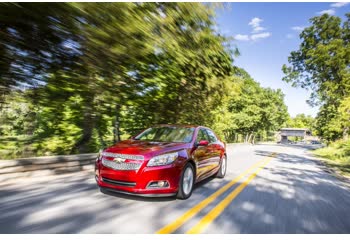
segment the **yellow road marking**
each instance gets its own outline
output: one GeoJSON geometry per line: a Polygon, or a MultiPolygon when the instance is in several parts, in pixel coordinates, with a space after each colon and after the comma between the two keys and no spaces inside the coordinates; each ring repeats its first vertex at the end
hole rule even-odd
{"type": "MultiPolygon", "coordinates": [[[[237,183],[237,182],[251,171],[262,164],[266,161],[266,158],[264,158],[246,170],[241,174],[214,193],[204,200],[190,209],[181,216],[174,221],[162,228],[155,233],[160,234],[168,234],[173,232],[179,228],[181,226],[188,220],[194,216],[207,206],[209,204],[215,200],[216,198],[222,194],[232,186],[237,183]]],[[[267,157],[267,158],[272,157],[273,153],[267,157]]]]}
{"type": "Polygon", "coordinates": [[[196,234],[200,233],[212,222],[221,214],[224,210],[236,197],[256,176],[272,159],[272,157],[276,154],[272,154],[270,159],[268,160],[261,166],[246,180],[242,183],[235,189],[224,199],[214,208],[206,215],[193,227],[186,233],[188,234],[196,234]]]}

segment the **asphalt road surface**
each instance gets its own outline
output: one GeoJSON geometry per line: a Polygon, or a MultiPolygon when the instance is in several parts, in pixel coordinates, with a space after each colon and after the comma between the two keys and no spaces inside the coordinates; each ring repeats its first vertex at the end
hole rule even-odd
{"type": "Polygon", "coordinates": [[[190,200],[177,200],[173,198],[149,198],[133,197],[117,194],[103,194],[97,189],[92,171],[30,179],[18,179],[10,183],[0,185],[0,233],[350,233],[350,189],[314,160],[306,147],[293,145],[286,146],[276,145],[229,145],[228,150],[228,172],[224,179],[211,178],[197,185],[190,200]]]}

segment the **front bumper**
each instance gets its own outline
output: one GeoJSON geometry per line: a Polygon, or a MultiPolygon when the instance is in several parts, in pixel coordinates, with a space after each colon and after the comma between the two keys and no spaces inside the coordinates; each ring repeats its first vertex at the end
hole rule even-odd
{"type": "Polygon", "coordinates": [[[148,197],[172,197],[176,195],[178,193],[163,193],[159,194],[151,193],[144,194],[128,192],[115,189],[114,188],[100,187],[101,190],[104,190],[112,192],[124,194],[133,196],[148,197]]]}
{"type": "Polygon", "coordinates": [[[97,183],[100,188],[110,191],[132,195],[151,197],[162,197],[173,196],[177,194],[179,181],[182,167],[173,164],[165,166],[153,167],[142,166],[138,171],[130,170],[115,170],[107,167],[98,162],[97,161],[95,171],[96,173],[95,178],[97,183]],[[169,186],[161,188],[149,187],[150,182],[154,182],[155,181],[167,181],[169,186]]]}

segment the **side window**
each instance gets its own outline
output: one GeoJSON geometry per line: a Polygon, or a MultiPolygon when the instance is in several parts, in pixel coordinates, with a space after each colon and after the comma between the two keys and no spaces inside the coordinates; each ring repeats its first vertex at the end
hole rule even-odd
{"type": "Polygon", "coordinates": [[[204,129],[200,129],[198,132],[196,140],[196,143],[199,143],[199,141],[204,140],[210,141],[209,140],[209,138],[206,131],[204,129]]]}
{"type": "Polygon", "coordinates": [[[208,134],[209,138],[209,142],[212,143],[217,141],[218,140],[214,133],[210,130],[206,129],[206,131],[208,134]]]}

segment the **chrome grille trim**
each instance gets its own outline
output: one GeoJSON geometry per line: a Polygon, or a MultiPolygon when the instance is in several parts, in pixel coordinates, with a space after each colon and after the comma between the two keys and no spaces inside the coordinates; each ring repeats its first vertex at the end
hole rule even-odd
{"type": "Polygon", "coordinates": [[[113,161],[107,160],[103,158],[102,160],[102,164],[107,167],[116,170],[133,170],[137,171],[141,166],[142,163],[129,163],[127,162],[117,163],[113,161]]]}
{"type": "Polygon", "coordinates": [[[117,158],[117,157],[125,159],[136,160],[144,160],[144,156],[140,155],[135,155],[123,154],[107,152],[103,152],[102,155],[102,156],[109,157],[117,158]]]}

